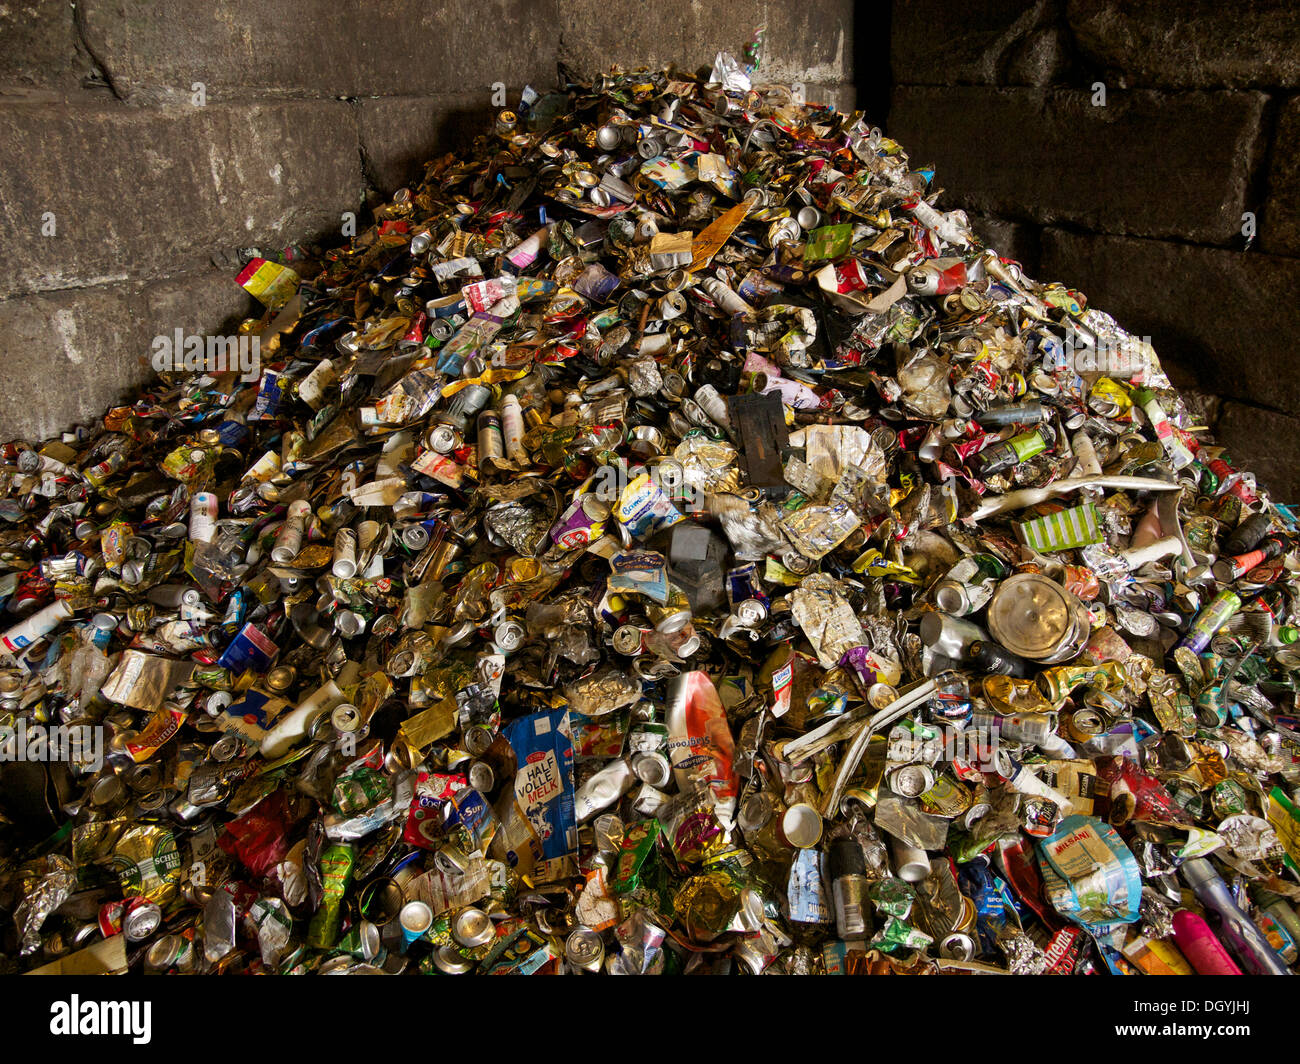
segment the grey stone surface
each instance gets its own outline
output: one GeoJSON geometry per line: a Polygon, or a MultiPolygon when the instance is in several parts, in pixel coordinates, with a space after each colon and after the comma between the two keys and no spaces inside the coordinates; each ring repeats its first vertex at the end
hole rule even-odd
{"type": "Polygon", "coordinates": [[[135,108],[114,105],[70,108],[51,104],[0,104],[0,212],[9,238],[0,243],[0,296],[171,274],[205,265],[216,248],[261,245],[278,248],[318,232],[336,229],[340,212],[357,206],[362,185],[356,118],[348,104],[330,101],[135,108]],[[46,211],[54,214],[55,236],[41,235],[46,211]]]}
{"type": "Polygon", "coordinates": [[[969,212],[968,216],[974,231],[987,245],[997,251],[1002,257],[1012,259],[1020,263],[1031,276],[1035,276],[1038,270],[1040,250],[1039,228],[1031,224],[1014,222],[991,215],[969,212]]]}
{"type": "Polygon", "coordinates": [[[1234,467],[1249,469],[1256,477],[1257,483],[1267,488],[1275,501],[1294,503],[1300,500],[1300,419],[1256,406],[1230,401],[1224,403],[1214,431],[1216,442],[1227,448],[1234,467]]]}
{"type": "Polygon", "coordinates": [[[0,301],[0,365],[4,366],[4,387],[0,389],[0,437],[47,438],[75,424],[97,421],[108,407],[148,379],[148,331],[139,294],[129,286],[106,287],[0,301]]]}
{"type": "Polygon", "coordinates": [[[1089,92],[1026,89],[899,87],[893,93],[888,133],[904,145],[914,163],[935,163],[938,183],[950,192],[950,202],[980,212],[1043,223],[1065,222],[1101,232],[1163,237],[1226,245],[1238,239],[1253,168],[1261,152],[1259,127],[1265,99],[1260,93],[1109,93],[1105,106],[1092,106],[1089,92]]]}
{"type": "Polygon", "coordinates": [[[84,0],[85,40],[93,47],[115,89],[126,99],[188,98],[192,82],[204,82],[211,100],[270,95],[325,96],[424,95],[440,92],[481,91],[487,99],[493,82],[512,84],[543,80],[548,88],[554,79],[556,0],[477,0],[472,5],[445,0],[370,0],[355,5],[329,0],[225,0],[221,3],[193,3],[188,0],[84,0]]]}
{"type": "Polygon", "coordinates": [[[0,5],[0,95],[26,94],[75,88],[81,76],[89,71],[91,65],[88,59],[78,55],[72,5],[65,3],[40,3],[35,0],[0,5]]]}
{"type": "Polygon", "coordinates": [[[4,366],[4,386],[0,391],[0,440],[16,436],[39,439],[54,435],[77,423],[97,421],[106,411],[150,378],[154,336],[171,336],[178,327],[187,335],[234,334],[241,319],[260,311],[227,271],[207,270],[152,284],[118,284],[17,298],[0,302],[0,365],[4,366]]]}
{"type": "Polygon", "coordinates": [[[1061,26],[1052,24],[1056,6],[1048,0],[975,0],[957,5],[944,0],[908,0],[893,5],[890,62],[895,84],[949,85],[954,84],[1047,85],[1060,78],[1067,64],[1066,42],[1061,26]]]}
{"type": "MultiPolygon", "coordinates": [[[[759,71],[761,81],[831,85],[853,80],[854,5],[846,0],[831,0],[815,4],[771,4],[756,0],[701,0],[688,4],[652,2],[648,0],[558,0],[561,28],[559,56],[573,71],[588,75],[602,73],[614,62],[630,69],[675,63],[688,70],[711,64],[720,49],[738,56],[756,28],[766,23],[765,47],[759,71]]],[[[860,15],[870,19],[870,9],[864,6],[860,15]]]]}
{"type": "Polygon", "coordinates": [[[236,271],[209,269],[149,285],[143,290],[144,314],[151,337],[181,328],[187,333],[204,335],[233,334],[242,318],[261,316],[263,308],[236,283],[236,271]]]}
{"type": "MultiPolygon", "coordinates": [[[[484,130],[493,113],[488,98],[481,93],[429,97],[388,97],[358,101],[361,144],[365,157],[368,177],[382,193],[390,193],[404,184],[419,178],[423,163],[437,156],[464,146],[484,130]]],[[[513,101],[519,98],[515,90],[507,98],[513,101]]]]}
{"type": "Polygon", "coordinates": [[[1300,415],[1300,376],[1295,369],[1293,310],[1300,302],[1300,260],[1271,256],[1255,251],[1227,251],[1159,241],[1080,235],[1049,228],[1043,232],[1042,279],[1060,281],[1085,293],[1094,307],[1112,314],[1129,332],[1149,336],[1162,361],[1178,363],[1194,373],[1200,388],[1223,396],[1243,400],[1291,415],[1300,415]]]}
{"type": "Polygon", "coordinates": [[[1157,3],[1126,3],[1119,0],[1069,0],[1067,17],[1077,46],[1084,59],[1096,65],[1115,86],[1159,86],[1181,88],[1300,86],[1300,8],[1291,0],[1254,0],[1246,4],[1227,4],[1212,0],[1185,0],[1157,3]]]}
{"type": "Polygon", "coordinates": [[[1300,255],[1300,97],[1287,101],[1279,109],[1270,160],[1265,204],[1258,222],[1258,240],[1262,249],[1274,253],[1300,255]]]}

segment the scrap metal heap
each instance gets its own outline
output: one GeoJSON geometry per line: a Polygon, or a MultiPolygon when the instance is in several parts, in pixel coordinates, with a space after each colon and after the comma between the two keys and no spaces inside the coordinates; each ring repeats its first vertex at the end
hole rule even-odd
{"type": "Polygon", "coordinates": [[[238,279],[266,308],[242,329],[261,365],[245,376],[194,357],[88,431],[3,451],[6,667],[2,670],[5,953],[13,970],[502,972],[1287,971],[1298,955],[1296,517],[1212,444],[1162,372],[1153,350],[1064,285],[1032,280],[942,207],[933,175],[864,119],[751,84],[751,70],[722,54],[708,76],[642,71],[524,98],[465,154],[437,159],[341,249],[252,257],[238,279]]]}

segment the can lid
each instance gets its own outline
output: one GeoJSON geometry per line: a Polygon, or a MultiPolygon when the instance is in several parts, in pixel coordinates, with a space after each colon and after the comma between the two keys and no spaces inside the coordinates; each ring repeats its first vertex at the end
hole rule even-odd
{"type": "Polygon", "coordinates": [[[107,775],[96,781],[91,791],[91,804],[98,807],[109,806],[123,799],[126,793],[126,789],[120,778],[114,775],[107,775]]]}
{"type": "Polygon", "coordinates": [[[489,748],[494,740],[493,730],[484,725],[474,725],[465,729],[462,739],[466,750],[474,756],[480,756],[489,748]]]}
{"type": "Polygon", "coordinates": [[[565,943],[565,956],[568,961],[578,967],[592,969],[599,967],[604,957],[604,944],[599,933],[588,927],[578,927],[571,932],[565,943]]]}
{"type": "Polygon", "coordinates": [[[782,818],[782,831],[791,845],[801,849],[813,848],[821,838],[823,827],[822,817],[811,804],[799,803],[789,807],[782,818]]]}
{"type": "Polygon", "coordinates": [[[494,631],[493,640],[500,649],[507,652],[512,652],[523,644],[526,633],[524,627],[516,620],[508,618],[497,625],[494,631]]]}
{"type": "Polygon", "coordinates": [[[339,610],[335,616],[334,626],[337,632],[345,638],[352,638],[362,633],[365,628],[365,619],[359,614],[350,610],[339,610]]]}
{"type": "Polygon", "coordinates": [[[286,665],[281,665],[273,668],[266,673],[265,684],[275,693],[281,693],[289,689],[296,677],[296,668],[286,665]]]}
{"type": "Polygon", "coordinates": [[[153,903],[145,902],[134,907],[127,913],[123,922],[123,931],[128,941],[140,941],[152,935],[162,923],[162,916],[160,907],[153,903]]]}
{"type": "Polygon", "coordinates": [[[643,645],[643,634],[641,630],[633,625],[628,624],[620,626],[614,633],[613,640],[613,647],[616,652],[625,655],[635,655],[641,652],[643,645]]]}
{"type": "Polygon", "coordinates": [[[934,773],[928,766],[921,764],[907,764],[898,768],[890,775],[889,788],[902,797],[913,798],[925,793],[934,783],[934,773]]]}
{"type": "Polygon", "coordinates": [[[939,610],[948,614],[956,614],[967,606],[967,598],[964,586],[956,581],[944,581],[934,590],[934,601],[939,610]]]}
{"type": "Polygon", "coordinates": [[[1075,597],[1054,581],[1039,574],[1023,573],[1004,580],[993,595],[988,608],[988,626],[996,641],[1016,655],[1033,659],[1051,657],[1076,628],[1075,597]]]}
{"type": "Polygon", "coordinates": [[[963,932],[953,932],[943,938],[940,943],[939,950],[941,956],[947,959],[967,961],[972,960],[975,954],[975,945],[973,939],[967,934],[963,932]]]}
{"type": "Polygon", "coordinates": [[[403,908],[403,892],[401,886],[389,876],[371,881],[363,890],[360,901],[360,911],[366,919],[376,924],[385,924],[398,917],[403,908]]]}
{"type": "Polygon", "coordinates": [[[656,787],[666,784],[671,773],[671,766],[667,758],[660,751],[650,751],[636,754],[632,759],[632,767],[634,775],[643,782],[656,787]]]}
{"type": "Polygon", "coordinates": [[[348,703],[342,703],[333,709],[330,715],[331,724],[339,733],[346,733],[358,731],[361,727],[361,716],[357,707],[348,703]]]}
{"type": "Polygon", "coordinates": [[[689,608],[679,608],[666,613],[656,624],[656,629],[667,636],[680,631],[692,621],[692,614],[689,608]]]}
{"type": "Polygon", "coordinates": [[[602,499],[594,493],[588,493],[582,497],[582,510],[589,519],[595,522],[605,521],[611,516],[612,508],[609,501],[602,499]]]}
{"type": "Polygon", "coordinates": [[[382,948],[380,931],[376,924],[368,920],[363,919],[360,923],[359,930],[363,956],[367,961],[372,960],[378,956],[382,948]]]}
{"type": "Polygon", "coordinates": [[[742,625],[749,627],[756,626],[766,619],[768,612],[767,606],[759,599],[750,598],[738,603],[735,609],[735,615],[742,625]]]}
{"type": "Polygon", "coordinates": [[[166,806],[173,794],[164,788],[157,788],[142,795],[137,801],[138,808],[144,812],[151,812],[159,810],[166,806]]]}
{"type": "Polygon", "coordinates": [[[451,425],[441,424],[434,427],[429,434],[428,443],[432,450],[440,454],[446,454],[456,449],[458,442],[457,432],[451,425]]]}
{"type": "Polygon", "coordinates": [[[490,765],[482,761],[478,761],[471,765],[468,774],[468,779],[471,786],[482,794],[486,794],[493,789],[495,782],[495,775],[490,765]]]}
{"type": "Polygon", "coordinates": [[[769,822],[773,814],[773,803],[771,798],[767,793],[757,792],[749,797],[741,806],[737,820],[737,824],[743,832],[753,832],[760,829],[769,822]]]}
{"type": "Polygon", "coordinates": [[[418,936],[426,932],[433,922],[433,913],[431,907],[423,901],[416,899],[407,902],[402,908],[399,915],[399,921],[402,928],[407,933],[418,936]]]}
{"type": "Polygon", "coordinates": [[[210,749],[210,755],[215,761],[224,762],[231,760],[236,757],[240,750],[241,744],[237,736],[227,733],[213,743],[210,749]]]}
{"type": "Polygon", "coordinates": [[[446,974],[458,975],[467,973],[472,969],[473,963],[462,956],[452,947],[447,944],[438,948],[435,952],[433,958],[438,969],[446,974]]]}
{"type": "Polygon", "coordinates": [[[468,948],[485,945],[496,936],[491,919],[482,910],[470,907],[457,914],[453,922],[452,933],[456,942],[468,948]]]}
{"type": "Polygon", "coordinates": [[[145,959],[148,967],[157,970],[161,970],[171,967],[181,955],[183,940],[179,935],[169,934],[154,941],[148,948],[145,959]]]}

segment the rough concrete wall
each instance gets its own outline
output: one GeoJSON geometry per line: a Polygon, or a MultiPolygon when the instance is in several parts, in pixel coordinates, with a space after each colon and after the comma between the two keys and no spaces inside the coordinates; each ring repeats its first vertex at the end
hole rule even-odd
{"type": "Polygon", "coordinates": [[[553,87],[560,59],[576,73],[598,73],[610,65],[707,64],[719,48],[738,52],[758,24],[769,27],[765,78],[804,83],[808,98],[852,106],[852,3],[839,0],[807,12],[752,0],[638,3],[583,0],[393,0],[222,0],[218,4],[176,0],[43,0],[38,4],[0,6],[0,339],[0,437],[42,438],[93,418],[149,376],[150,339],[178,328],[199,333],[225,332],[255,308],[233,281],[243,248],[277,250],[337,233],[343,212],[358,210],[368,195],[390,192],[417,173],[419,163],[478,131],[492,111],[492,85],[553,87]]]}
{"type": "Polygon", "coordinates": [[[1174,380],[1220,397],[1215,433],[1220,441],[1285,499],[1300,499],[1300,383],[1291,349],[1292,320],[1300,289],[1300,9],[1291,0],[1261,0],[1243,5],[1194,0],[1125,3],[1120,0],[898,0],[892,5],[890,133],[906,146],[914,163],[935,163],[948,205],[966,208],[991,241],[1023,261],[1032,274],[1079,288],[1133,332],[1149,336],[1174,380]],[[1253,241],[1242,230],[1249,212],[1257,229],[1253,241]],[[1098,83],[1105,88],[1105,105],[1096,105],[1098,83]]]}

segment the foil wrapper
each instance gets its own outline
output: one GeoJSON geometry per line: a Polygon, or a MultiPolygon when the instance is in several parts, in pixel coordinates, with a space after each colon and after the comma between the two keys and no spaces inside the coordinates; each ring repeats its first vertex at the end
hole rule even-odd
{"type": "Polygon", "coordinates": [[[46,920],[72,893],[76,878],[74,866],[69,859],[57,854],[51,854],[42,859],[24,866],[19,877],[22,899],[14,909],[14,918],[21,942],[20,956],[28,956],[41,948],[40,931],[46,920]]]}
{"type": "Polygon", "coordinates": [[[1040,975],[1048,968],[1048,960],[1044,952],[1021,930],[1006,928],[998,934],[997,943],[1006,955],[1009,972],[1014,975],[1040,975]]]}
{"type": "Polygon", "coordinates": [[[866,642],[864,633],[850,603],[838,590],[838,582],[831,577],[818,573],[808,577],[801,586],[791,593],[792,616],[812,645],[823,668],[834,668],[847,651],[866,642]]]}

